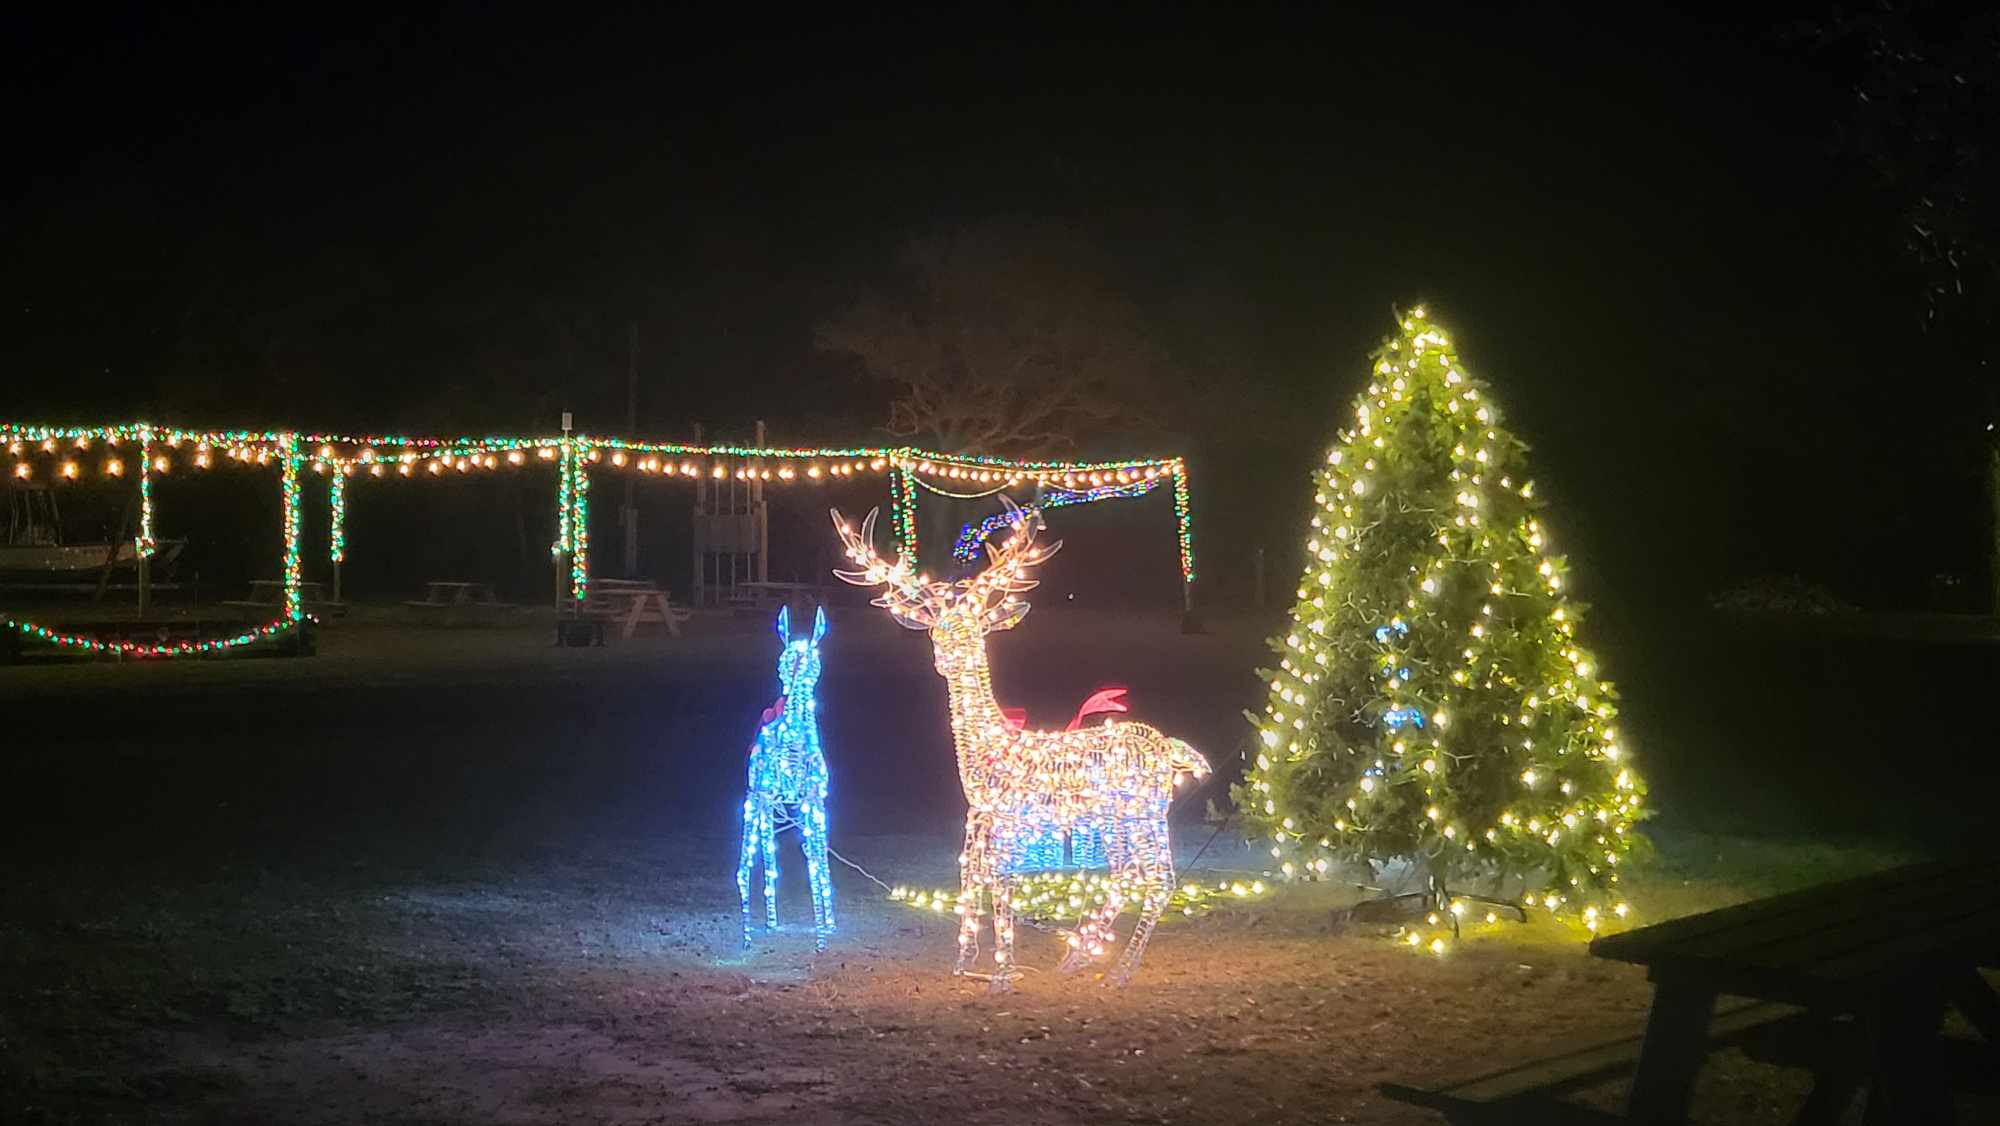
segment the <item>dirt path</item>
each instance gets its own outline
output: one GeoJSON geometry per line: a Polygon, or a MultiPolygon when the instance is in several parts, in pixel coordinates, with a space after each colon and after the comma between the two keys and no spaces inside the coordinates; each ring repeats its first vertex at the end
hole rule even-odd
{"type": "MultiPolygon", "coordinates": [[[[803,927],[763,936],[747,955],[737,948],[733,890],[700,863],[706,853],[681,847],[671,872],[664,851],[511,872],[508,878],[344,891],[275,888],[241,899],[225,915],[276,921],[283,951],[276,992],[257,993],[271,1018],[212,1020],[155,1030],[152,1052],[127,1075],[132,1088],[157,1092],[160,1121],[328,1123],[777,1123],[1434,1122],[1435,1115],[1384,1099],[1377,1087],[1521,1061],[1571,1043],[1628,1035],[1639,1027],[1650,994],[1638,973],[1588,959],[1575,938],[1544,925],[1499,927],[1446,959],[1424,958],[1373,935],[1332,932],[1327,908],[1341,896],[1310,889],[1163,927],[1134,986],[1120,992],[1053,974],[1055,939],[1034,933],[1024,939],[1024,960],[1037,969],[1006,997],[944,971],[955,941],[947,920],[885,901],[862,881],[842,875],[843,929],[830,952],[817,956],[803,927]],[[346,965],[368,966],[380,988],[342,986],[368,1004],[329,1005],[314,982],[346,965]],[[302,939],[332,912],[344,922],[342,945],[307,949],[302,939]],[[692,904],[665,915],[648,903],[692,904]],[[318,906],[296,910],[302,891],[318,906]]],[[[1803,1077],[1725,1053],[1704,1075],[1697,1104],[1711,1121],[1774,1121],[1804,1096],[1803,1077]]],[[[945,842],[901,839],[859,845],[870,866],[921,868],[945,842]]],[[[1616,1081],[1579,1099],[1613,1108],[1623,1092],[1616,1081]]],[[[788,893],[788,918],[805,918],[805,902],[788,893]]],[[[230,922],[211,916],[203,929],[228,931],[230,922]]]]}

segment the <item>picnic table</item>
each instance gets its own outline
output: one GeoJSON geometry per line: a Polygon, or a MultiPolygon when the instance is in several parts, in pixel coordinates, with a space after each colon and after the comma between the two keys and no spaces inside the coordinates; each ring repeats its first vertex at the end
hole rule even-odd
{"type": "MultiPolygon", "coordinates": [[[[277,610],[283,608],[285,583],[281,580],[252,580],[249,597],[245,599],[222,601],[222,605],[236,607],[277,610]]],[[[301,605],[315,610],[340,612],[345,610],[345,604],[325,597],[323,585],[317,581],[301,581],[299,585],[301,605]]]]}
{"type": "Polygon", "coordinates": [[[791,582],[752,581],[735,583],[729,598],[732,606],[743,609],[767,611],[777,606],[791,603],[802,595],[809,595],[823,602],[819,597],[822,588],[817,585],[791,582]]]}
{"type": "Polygon", "coordinates": [[[1725,995],[1798,1006],[1824,1026],[1851,1017],[1865,1055],[1830,1048],[1815,1069],[1815,1086],[1802,1120],[1836,1116],[1864,1080],[1868,1086],[1867,1123],[1949,1122],[1952,1102],[1947,1076],[1941,1074],[1938,1032],[1946,1006],[1956,1006],[1990,1044],[2000,1043],[2000,1000],[1979,970],[2000,966],[2000,873],[1984,858],[1912,865],[1599,938],[1590,945],[1593,956],[1645,966],[1656,989],[1628,1107],[1633,1122],[1683,1122],[1693,1081],[1702,1063],[1717,999],[1725,995]]]}
{"type": "Polygon", "coordinates": [[[403,605],[418,608],[436,608],[473,606],[497,608],[504,605],[496,600],[491,584],[463,581],[430,581],[427,585],[426,599],[405,601],[403,605]]]}
{"type": "Polygon", "coordinates": [[[681,637],[680,625],[691,616],[687,609],[673,605],[669,593],[651,582],[637,580],[593,579],[589,585],[581,607],[569,606],[571,618],[622,621],[621,637],[630,639],[641,623],[657,623],[665,626],[670,636],[681,637]]]}

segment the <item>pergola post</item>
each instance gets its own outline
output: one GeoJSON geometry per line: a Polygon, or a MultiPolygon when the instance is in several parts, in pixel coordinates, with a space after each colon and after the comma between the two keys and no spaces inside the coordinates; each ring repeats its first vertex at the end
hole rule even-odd
{"type": "Polygon", "coordinates": [[[286,431],[278,436],[278,450],[281,460],[281,493],[283,508],[283,587],[285,616],[293,622],[303,618],[302,597],[302,563],[300,547],[302,520],[299,480],[300,460],[298,434],[286,431]]]}
{"type": "Polygon", "coordinates": [[[138,483],[140,507],[139,528],[135,543],[135,563],[137,591],[137,616],[142,619],[148,614],[150,605],[150,557],[153,553],[155,544],[151,482],[151,429],[142,427],[139,434],[138,483]]]}
{"type": "Polygon", "coordinates": [[[329,483],[329,559],[332,571],[332,601],[339,604],[342,600],[342,565],[344,561],[344,545],[347,483],[345,466],[338,463],[332,465],[329,483]]]}

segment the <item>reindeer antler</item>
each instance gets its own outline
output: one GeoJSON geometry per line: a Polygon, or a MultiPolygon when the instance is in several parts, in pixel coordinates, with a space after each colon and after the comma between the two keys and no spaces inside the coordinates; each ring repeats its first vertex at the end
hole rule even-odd
{"type": "Polygon", "coordinates": [[[1012,628],[1028,613],[1028,603],[1016,597],[1038,586],[1040,581],[1024,576],[1027,569],[1044,561],[1061,548],[1061,540],[1038,548],[1035,542],[1044,525],[1041,513],[1033,509],[1023,509],[1002,493],[1000,497],[1015,531],[1001,544],[986,543],[989,567],[964,585],[964,596],[976,600],[981,609],[981,619],[988,631],[1012,628]]]}
{"type": "Polygon", "coordinates": [[[928,629],[936,623],[949,598],[950,584],[929,582],[924,576],[911,574],[906,561],[901,559],[892,564],[882,559],[874,548],[874,527],[880,511],[876,508],[871,510],[858,533],[851,529],[838,509],[829,512],[844,546],[847,557],[862,569],[858,571],[834,570],[835,576],[852,585],[883,588],[883,593],[871,603],[889,610],[898,623],[912,629],[928,629]]]}

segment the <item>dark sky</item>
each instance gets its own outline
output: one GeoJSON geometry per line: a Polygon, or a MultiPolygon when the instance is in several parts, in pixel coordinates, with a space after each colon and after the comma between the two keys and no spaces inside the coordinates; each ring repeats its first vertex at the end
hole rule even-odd
{"type": "Polygon", "coordinates": [[[551,7],[514,17],[465,6],[377,21],[345,9],[205,13],[106,9],[9,26],[4,414],[27,420],[157,420],[466,432],[547,427],[565,405],[600,431],[622,426],[625,323],[641,325],[642,430],[684,436],[694,420],[737,435],[765,416],[779,438],[862,438],[881,412],[841,370],[810,354],[810,324],[879,274],[907,235],[1010,212],[1070,220],[1108,246],[1168,340],[1207,379],[1229,378],[1242,406],[1190,429],[1212,559],[1256,538],[1289,550],[1309,463],[1330,438],[1395,305],[1427,301],[1536,449],[1565,537],[1603,601],[1689,601],[1735,578],[1798,571],[1869,601],[1915,601],[1929,573],[1979,566],[1979,486],[1944,453],[1978,413],[1911,401],[1917,387],[1947,385],[1897,252],[1893,211],[1830,146],[1845,93],[1775,34],[1814,5],[1713,19],[1634,8],[1607,24],[1604,6],[1482,4],[1474,15],[1440,3],[1282,22],[1248,14],[1161,17],[1137,5],[1118,15],[1029,23],[1001,9],[804,23],[773,8],[754,24],[723,28],[686,13],[551,7]]]}

